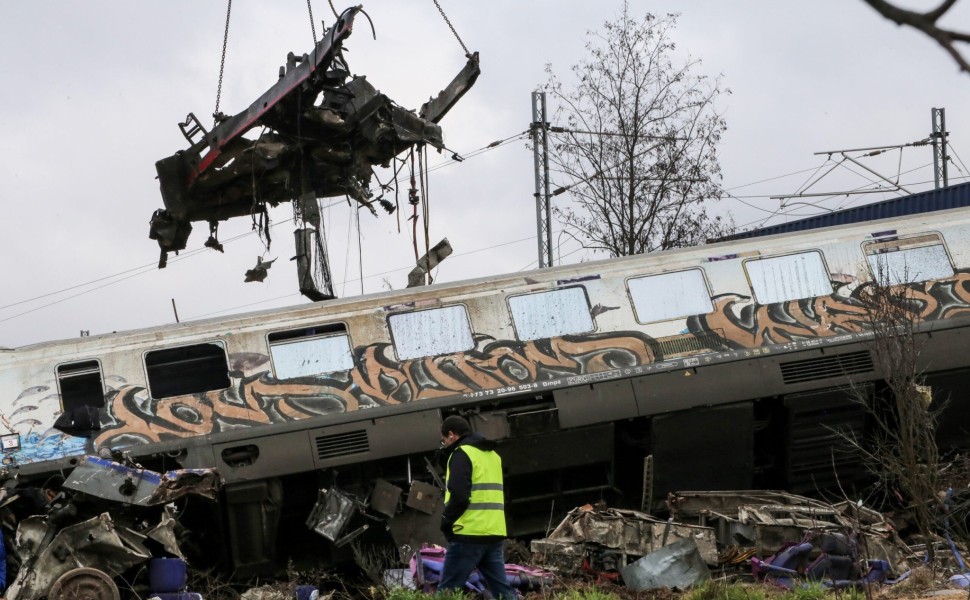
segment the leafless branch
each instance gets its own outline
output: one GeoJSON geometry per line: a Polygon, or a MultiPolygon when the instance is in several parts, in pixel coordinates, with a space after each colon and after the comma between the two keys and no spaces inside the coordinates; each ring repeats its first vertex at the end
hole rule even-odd
{"type": "Polygon", "coordinates": [[[970,73],[970,64],[955,44],[960,43],[970,43],[970,34],[949,29],[939,26],[938,21],[956,4],[957,0],[945,0],[935,9],[925,12],[919,12],[903,9],[885,0],[863,0],[884,17],[899,25],[904,25],[912,27],[922,32],[934,40],[946,50],[957,63],[961,71],[970,73]]]}

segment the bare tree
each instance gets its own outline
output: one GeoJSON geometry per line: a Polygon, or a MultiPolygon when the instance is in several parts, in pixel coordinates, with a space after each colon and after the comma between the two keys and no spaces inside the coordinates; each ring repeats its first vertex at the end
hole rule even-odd
{"type": "Polygon", "coordinates": [[[903,9],[885,0],[863,0],[883,16],[899,25],[912,27],[922,32],[934,40],[947,51],[957,63],[961,71],[970,73],[970,64],[955,44],[959,43],[970,44],[970,33],[961,32],[939,26],[940,19],[956,4],[958,0],[943,0],[935,9],[925,12],[919,12],[903,9]]]}
{"type": "Polygon", "coordinates": [[[864,325],[872,335],[869,348],[877,370],[885,381],[885,389],[874,393],[864,388],[857,388],[857,398],[865,407],[873,425],[872,438],[865,440],[851,439],[852,444],[887,495],[901,499],[916,528],[926,541],[929,559],[933,558],[932,540],[944,517],[944,507],[938,495],[942,485],[940,456],[936,442],[936,426],[939,407],[931,408],[932,391],[923,385],[920,356],[925,342],[925,334],[919,334],[921,305],[913,296],[911,288],[905,284],[894,286],[878,282],[885,279],[881,277],[857,290],[856,296],[867,309],[864,325]]]}
{"type": "Polygon", "coordinates": [[[586,46],[589,56],[571,68],[576,80],[575,87],[567,90],[548,65],[546,89],[557,102],[555,121],[563,126],[551,128],[554,149],[550,157],[554,174],[569,191],[574,205],[555,208],[555,213],[567,232],[583,242],[585,247],[609,252],[613,257],[697,244],[727,231],[722,218],[709,216],[704,201],[720,197],[721,170],[715,151],[727,124],[714,105],[719,95],[730,93],[718,79],[694,73],[701,62],[690,58],[675,65],[672,32],[676,25],[676,14],[659,18],[649,13],[639,20],[630,15],[627,2],[615,21],[605,22],[602,32],[589,32],[586,46]]]}

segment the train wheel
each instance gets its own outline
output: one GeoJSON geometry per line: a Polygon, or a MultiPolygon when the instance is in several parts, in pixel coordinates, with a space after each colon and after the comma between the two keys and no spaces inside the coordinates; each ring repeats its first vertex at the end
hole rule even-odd
{"type": "Polygon", "coordinates": [[[59,577],[54,583],[49,594],[50,600],[120,600],[119,590],[111,577],[102,571],[94,568],[81,567],[70,570],[59,577]]]}

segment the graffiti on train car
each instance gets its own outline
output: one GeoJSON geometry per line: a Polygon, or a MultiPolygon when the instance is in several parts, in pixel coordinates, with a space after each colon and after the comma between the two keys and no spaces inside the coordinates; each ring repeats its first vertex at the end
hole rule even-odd
{"type": "Polygon", "coordinates": [[[241,427],[285,422],[379,406],[397,404],[424,399],[454,396],[474,391],[536,382],[567,376],[588,374],[653,362],[658,357],[652,339],[635,331],[525,342],[498,340],[482,335],[477,336],[478,349],[463,354],[402,361],[394,360],[391,345],[384,343],[359,348],[355,351],[357,368],[347,372],[277,381],[268,370],[234,379],[232,388],[203,394],[153,400],[141,386],[126,386],[111,394],[109,400],[109,418],[94,441],[94,447],[118,447],[218,432],[241,427]]]}
{"type": "MultiPolygon", "coordinates": [[[[687,321],[690,332],[696,335],[717,333],[727,348],[744,349],[786,343],[810,338],[829,337],[862,332],[868,329],[866,308],[869,304],[868,298],[874,284],[866,283],[859,285],[841,284],[834,295],[763,305],[753,303],[751,297],[737,294],[724,294],[713,297],[715,309],[711,314],[690,316],[687,321]]],[[[970,272],[964,271],[942,280],[905,284],[898,295],[912,305],[912,312],[918,321],[944,320],[970,314],[970,272]]]]}
{"type": "MultiPolygon", "coordinates": [[[[52,427],[61,407],[55,384],[28,387],[14,402],[11,414],[0,416],[4,428],[20,435],[20,448],[5,455],[8,461],[27,463],[70,456],[104,447],[116,448],[311,418],[426,399],[510,394],[533,389],[570,385],[699,364],[697,357],[664,356],[659,341],[641,332],[625,331],[579,335],[525,342],[475,335],[476,349],[464,353],[399,361],[390,343],[378,343],[354,349],[354,369],[316,376],[278,379],[271,372],[269,356],[257,352],[230,354],[230,388],[200,394],[154,399],[142,385],[134,385],[115,375],[104,378],[108,389],[100,430],[91,438],[73,436],[52,427]]],[[[704,361],[738,358],[738,351],[772,346],[848,340],[868,330],[866,308],[870,285],[835,275],[832,280],[837,290],[828,296],[760,305],[750,296],[733,292],[713,297],[714,310],[708,314],[685,318],[683,333],[708,340],[704,361]]],[[[912,302],[919,320],[931,321],[970,315],[970,270],[946,279],[904,285],[907,302],[912,302]]]]}

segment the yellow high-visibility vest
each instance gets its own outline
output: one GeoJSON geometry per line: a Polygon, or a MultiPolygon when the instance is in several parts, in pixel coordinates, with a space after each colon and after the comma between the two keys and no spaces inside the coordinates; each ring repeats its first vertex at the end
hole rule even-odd
{"type": "MultiPolygon", "coordinates": [[[[472,480],[470,502],[468,507],[455,523],[453,529],[455,534],[474,536],[506,536],[506,526],[504,512],[504,496],[501,457],[495,451],[484,451],[469,445],[461,445],[453,452],[464,452],[470,459],[472,466],[472,480]]],[[[450,456],[446,476],[450,481],[450,456]]],[[[446,488],[445,503],[449,501],[450,493],[446,488]]]]}

